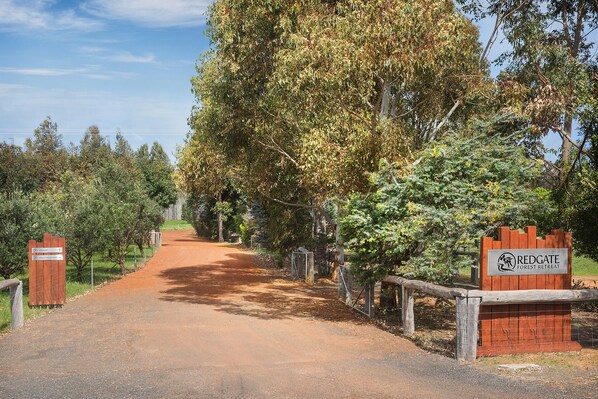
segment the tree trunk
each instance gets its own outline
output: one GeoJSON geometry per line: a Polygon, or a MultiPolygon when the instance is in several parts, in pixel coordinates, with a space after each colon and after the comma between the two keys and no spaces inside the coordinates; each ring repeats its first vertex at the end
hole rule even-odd
{"type": "MultiPolygon", "coordinates": [[[[573,114],[571,110],[573,105],[573,100],[575,93],[575,82],[572,80],[569,85],[566,102],[563,127],[562,162],[561,174],[560,178],[561,184],[566,184],[565,179],[567,179],[569,167],[571,163],[573,114]]],[[[582,36],[584,27],[583,16],[585,14],[584,1],[580,0],[577,2],[576,17],[577,23],[574,28],[573,39],[571,42],[567,25],[567,7],[563,5],[562,19],[563,25],[566,29],[568,43],[571,57],[575,59],[579,59],[579,51],[583,38],[582,36]]]]}
{"type": "Polygon", "coordinates": [[[224,242],[223,232],[223,228],[222,213],[220,212],[219,211],[217,215],[218,231],[218,242],[224,242]]]}
{"type": "Polygon", "coordinates": [[[83,266],[82,262],[78,261],[77,260],[76,267],[76,279],[78,282],[82,282],[82,278],[83,266]]]}
{"type": "Polygon", "coordinates": [[[136,244],[141,254],[142,252],[143,254],[143,248],[145,239],[143,237],[136,240],[136,244]]]}
{"type": "Polygon", "coordinates": [[[332,276],[331,277],[333,281],[337,281],[338,277],[339,267],[344,264],[345,258],[344,250],[344,246],[340,230],[340,225],[338,222],[334,225],[335,239],[335,259],[333,269],[331,272],[332,276]]]}
{"type": "Polygon", "coordinates": [[[394,108],[396,113],[396,98],[392,92],[392,86],[389,77],[385,77],[384,81],[382,85],[381,96],[382,96],[381,101],[379,113],[379,122],[384,122],[391,118],[393,110],[394,108]]]}
{"type": "Polygon", "coordinates": [[[73,251],[73,255],[71,257],[67,258],[67,262],[72,263],[74,263],[76,272],[76,281],[81,282],[82,282],[82,275],[84,264],[83,258],[80,249],[73,251]]]}
{"type": "Polygon", "coordinates": [[[563,133],[565,137],[563,137],[562,146],[562,159],[561,180],[565,179],[567,175],[567,171],[570,164],[571,160],[572,145],[570,140],[572,140],[572,125],[573,119],[572,115],[570,111],[566,111],[564,116],[563,133]]]}
{"type": "Polygon", "coordinates": [[[128,246],[126,247],[123,248],[125,249],[118,249],[119,253],[118,258],[118,263],[121,269],[121,274],[124,275],[125,275],[126,271],[125,265],[128,246]]]}

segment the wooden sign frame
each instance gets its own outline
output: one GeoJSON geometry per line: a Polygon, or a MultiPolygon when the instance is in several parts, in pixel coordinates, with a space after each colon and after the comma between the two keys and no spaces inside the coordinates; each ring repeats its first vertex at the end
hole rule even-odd
{"type": "Polygon", "coordinates": [[[66,304],[66,257],[65,238],[53,236],[49,234],[44,234],[42,243],[34,240],[29,240],[29,306],[57,306],[66,304]],[[43,251],[45,247],[49,251],[43,251]]]}
{"type": "MultiPolygon", "coordinates": [[[[536,226],[527,226],[522,234],[519,230],[512,230],[508,227],[499,228],[498,240],[488,237],[482,237],[480,252],[480,290],[491,291],[539,289],[555,290],[571,288],[571,270],[572,240],[571,233],[566,233],[561,229],[553,231],[542,239],[536,238],[536,226]],[[536,248],[566,248],[568,252],[567,274],[514,275],[510,276],[488,276],[488,251],[492,249],[534,249],[536,248]]],[[[480,322],[478,356],[538,352],[574,351],[582,349],[578,342],[571,341],[571,305],[559,303],[508,305],[495,305],[485,306],[482,302],[479,316],[480,322]]]]}

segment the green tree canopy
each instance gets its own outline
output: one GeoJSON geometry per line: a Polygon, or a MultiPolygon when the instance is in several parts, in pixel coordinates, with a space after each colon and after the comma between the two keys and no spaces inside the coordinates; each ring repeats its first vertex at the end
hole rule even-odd
{"type": "Polygon", "coordinates": [[[28,138],[25,142],[25,146],[27,154],[33,161],[33,166],[42,184],[50,183],[59,180],[61,175],[68,168],[68,156],[62,141],[62,136],[58,132],[58,128],[57,123],[53,122],[49,115],[34,131],[33,135],[33,139],[28,138]]]}
{"type": "Polygon", "coordinates": [[[22,271],[27,264],[28,260],[28,241],[32,239],[36,236],[36,227],[32,204],[30,198],[18,192],[8,194],[4,193],[0,193],[0,276],[7,279],[22,271]]]}
{"type": "Polygon", "coordinates": [[[541,171],[541,164],[527,159],[524,147],[517,145],[524,132],[500,134],[500,124],[506,121],[499,119],[490,124],[476,121],[466,130],[450,134],[446,139],[431,145],[420,153],[420,162],[408,169],[398,169],[390,163],[372,176],[370,193],[352,195],[341,221],[343,234],[349,246],[357,254],[352,260],[352,269],[364,279],[380,278],[387,274],[399,273],[407,276],[440,282],[450,282],[460,266],[470,266],[470,259],[455,260],[453,253],[461,247],[471,246],[482,236],[492,234],[502,225],[520,226],[533,222],[534,209],[538,206],[540,192],[535,191],[533,184],[541,171]]]}
{"type": "Polygon", "coordinates": [[[163,208],[168,206],[176,201],[178,195],[174,177],[174,169],[170,163],[167,155],[159,143],[154,142],[152,146],[148,151],[148,144],[143,144],[136,153],[136,159],[137,167],[140,171],[144,179],[146,189],[150,197],[158,203],[163,208]]]}

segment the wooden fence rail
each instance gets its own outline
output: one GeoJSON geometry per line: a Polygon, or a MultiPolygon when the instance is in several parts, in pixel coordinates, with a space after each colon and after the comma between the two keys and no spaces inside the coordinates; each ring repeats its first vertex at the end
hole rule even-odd
{"type": "Polygon", "coordinates": [[[413,308],[414,302],[414,291],[419,291],[436,296],[456,300],[456,360],[463,362],[474,362],[477,355],[478,325],[480,306],[486,304],[532,304],[552,302],[566,303],[598,300],[598,289],[570,290],[551,290],[547,289],[491,291],[475,290],[469,290],[458,288],[451,288],[415,280],[411,280],[395,276],[388,276],[381,281],[386,284],[393,284],[401,287],[402,297],[402,311],[403,333],[410,336],[415,330],[415,324],[413,308]]]}
{"type": "Polygon", "coordinates": [[[23,296],[22,282],[17,278],[12,279],[0,281],[0,291],[8,287],[10,294],[10,301],[11,315],[12,329],[14,330],[20,328],[24,325],[23,300],[22,298],[23,296]]]}

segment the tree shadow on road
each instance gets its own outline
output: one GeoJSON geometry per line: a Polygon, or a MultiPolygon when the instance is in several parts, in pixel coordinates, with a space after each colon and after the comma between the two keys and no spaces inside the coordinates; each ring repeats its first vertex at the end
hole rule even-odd
{"type": "Polygon", "coordinates": [[[245,253],[229,253],[226,260],[214,263],[201,264],[164,270],[160,274],[168,288],[161,292],[161,299],[166,301],[208,305],[212,306],[219,311],[264,319],[274,319],[305,318],[332,321],[342,321],[362,324],[368,322],[364,317],[352,311],[336,298],[336,286],[322,282],[312,285],[290,280],[281,270],[260,268],[254,264],[253,255],[245,253]]]}

